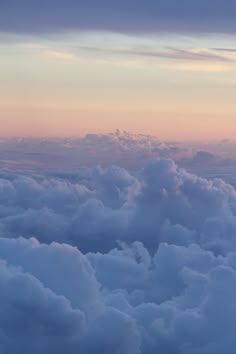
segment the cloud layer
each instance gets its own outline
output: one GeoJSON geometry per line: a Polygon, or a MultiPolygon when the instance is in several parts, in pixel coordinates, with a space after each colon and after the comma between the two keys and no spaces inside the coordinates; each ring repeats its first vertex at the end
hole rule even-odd
{"type": "Polygon", "coordinates": [[[71,172],[31,173],[1,170],[0,183],[0,288],[0,333],[1,353],[76,353],[91,354],[95,353],[140,354],[148,353],[177,354],[211,354],[234,353],[236,341],[233,329],[236,322],[235,300],[236,292],[236,194],[234,188],[221,180],[208,181],[179,169],[172,160],[159,159],[151,161],[142,169],[134,174],[115,166],[104,168],[85,168],[71,172]]]}
{"type": "MultiPolygon", "coordinates": [[[[229,224],[234,224],[235,200],[235,193],[233,187],[220,180],[208,181],[192,175],[181,169],[178,169],[172,160],[153,160],[142,170],[131,175],[127,170],[113,166],[104,169],[100,167],[90,168],[82,168],[69,172],[53,172],[42,174],[35,173],[31,174],[2,170],[0,177],[1,202],[0,217],[0,234],[13,238],[20,235],[29,239],[32,235],[43,242],[49,243],[55,240],[68,243],[77,246],[83,251],[97,250],[104,251],[116,246],[117,241],[131,242],[137,240],[143,242],[150,249],[157,246],[162,238],[163,228],[173,225],[180,225],[188,230],[193,230],[197,232],[196,239],[210,246],[209,233],[214,233],[217,228],[219,233],[229,224]]],[[[228,246],[225,239],[221,246],[221,239],[215,238],[211,241],[224,252],[227,247],[232,248],[232,240],[228,246]]]]}
{"type": "Polygon", "coordinates": [[[0,140],[0,163],[2,167],[10,168],[41,169],[55,169],[74,168],[82,166],[92,167],[95,165],[107,166],[114,164],[130,169],[138,169],[144,165],[148,159],[156,157],[175,158],[186,156],[186,151],[177,143],[169,143],[163,142],[154,136],[137,134],[131,134],[127,132],[122,132],[118,131],[108,134],[88,134],[82,137],[70,138],[41,138],[6,138],[0,140]]]}
{"type": "Polygon", "coordinates": [[[29,0],[22,2],[16,0],[2,1],[0,9],[0,31],[33,33],[34,32],[49,32],[83,30],[103,30],[125,32],[158,32],[162,31],[167,32],[213,32],[234,33],[236,28],[234,19],[236,12],[236,6],[234,0],[216,0],[213,5],[212,0],[186,1],[177,2],[173,0],[149,0],[144,2],[140,0],[119,1],[119,2],[104,0],[97,2],[93,0],[83,1],[70,1],[43,0],[34,4],[29,0]]]}
{"type": "Polygon", "coordinates": [[[148,159],[157,158],[171,158],[181,166],[200,175],[207,176],[207,169],[210,175],[214,175],[227,177],[231,174],[233,179],[236,163],[235,158],[236,147],[235,142],[215,142],[211,143],[203,142],[197,142],[194,146],[181,142],[162,141],[154,136],[139,134],[132,134],[128,132],[116,130],[116,132],[107,134],[89,134],[80,137],[54,138],[4,138],[0,139],[0,167],[14,170],[18,169],[39,171],[44,170],[73,170],[82,167],[94,167],[94,165],[99,165],[103,167],[108,167],[114,164],[124,168],[130,171],[136,171],[144,167],[148,159]]]}

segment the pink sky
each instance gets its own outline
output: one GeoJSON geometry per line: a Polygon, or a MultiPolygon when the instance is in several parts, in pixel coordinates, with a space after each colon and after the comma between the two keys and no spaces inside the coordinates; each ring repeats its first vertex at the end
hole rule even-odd
{"type": "Polygon", "coordinates": [[[0,51],[5,54],[0,57],[0,120],[1,136],[45,136],[79,135],[89,132],[108,132],[117,129],[155,134],[164,139],[192,140],[234,138],[236,133],[235,116],[236,112],[235,99],[236,55],[233,51],[221,54],[209,48],[233,44],[224,39],[212,38],[183,38],[167,37],[143,38],[106,34],[106,41],[96,34],[75,34],[66,37],[29,39],[23,35],[19,37],[9,36],[0,42],[0,51]],[[82,46],[74,50],[78,42],[82,46]],[[139,48],[146,48],[143,54],[139,48]],[[172,48],[167,50],[166,43],[172,48]],[[83,49],[86,43],[89,49],[83,49]],[[95,44],[100,48],[94,49],[95,44]]]}

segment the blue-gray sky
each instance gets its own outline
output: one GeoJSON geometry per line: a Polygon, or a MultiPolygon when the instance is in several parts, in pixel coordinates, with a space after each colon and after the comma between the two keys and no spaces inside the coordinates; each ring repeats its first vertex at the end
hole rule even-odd
{"type": "Polygon", "coordinates": [[[2,0],[0,6],[0,30],[11,32],[26,32],[26,33],[51,31],[54,32],[67,30],[101,30],[131,32],[154,32],[158,31],[171,32],[179,32],[235,33],[236,29],[235,17],[236,15],[236,2],[233,0],[200,0],[196,1],[188,0],[122,0],[118,1],[112,0],[102,0],[98,1],[94,0],[43,0],[39,1],[23,0],[2,0]]]}

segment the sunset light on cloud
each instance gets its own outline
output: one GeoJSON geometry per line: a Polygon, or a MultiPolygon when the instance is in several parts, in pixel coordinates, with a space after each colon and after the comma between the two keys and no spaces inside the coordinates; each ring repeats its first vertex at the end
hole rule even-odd
{"type": "Polygon", "coordinates": [[[0,0],[0,354],[235,354],[236,297],[236,0],[0,0]]]}

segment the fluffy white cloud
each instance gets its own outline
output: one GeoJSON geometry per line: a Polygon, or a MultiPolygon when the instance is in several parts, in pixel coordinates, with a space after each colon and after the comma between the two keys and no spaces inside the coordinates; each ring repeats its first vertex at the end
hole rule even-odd
{"type": "Polygon", "coordinates": [[[49,246],[41,245],[36,241],[20,239],[16,240],[0,239],[1,258],[5,260],[0,263],[0,281],[2,290],[0,295],[1,311],[0,321],[2,353],[39,352],[43,350],[46,354],[52,351],[75,353],[95,353],[99,351],[106,353],[154,353],[159,351],[163,353],[221,353],[226,347],[228,353],[234,353],[235,339],[233,330],[236,320],[234,301],[236,294],[236,269],[235,265],[236,253],[231,253],[226,256],[218,256],[195,245],[188,247],[162,244],[153,256],[139,243],[112,250],[107,254],[97,254],[91,253],[83,257],[78,250],[65,245],[53,244],[49,246]]]}
{"type": "Polygon", "coordinates": [[[196,241],[203,247],[222,254],[236,245],[234,238],[236,227],[236,194],[234,188],[220,180],[209,181],[195,176],[177,167],[172,160],[152,160],[140,171],[132,175],[124,169],[115,166],[104,169],[100,167],[85,168],[74,171],[73,176],[69,174],[30,174],[15,172],[2,173],[0,180],[0,235],[11,238],[21,236],[26,238],[35,237],[42,242],[49,243],[53,241],[68,243],[79,247],[83,252],[94,251],[107,251],[117,246],[117,241],[129,242],[140,241],[150,250],[156,247],[160,242],[164,242],[186,245],[196,241]]]}
{"type": "Polygon", "coordinates": [[[100,287],[94,275],[94,271],[86,258],[77,250],[67,245],[53,244],[49,246],[41,245],[34,239],[27,241],[23,239],[13,240],[1,239],[1,259],[6,260],[0,263],[0,285],[1,289],[0,300],[1,307],[0,332],[2,338],[1,343],[1,353],[50,353],[54,352],[63,353],[95,353],[100,350],[104,353],[139,353],[139,337],[135,325],[135,321],[128,315],[114,308],[105,305],[104,300],[100,292],[100,287]]]}
{"type": "Polygon", "coordinates": [[[159,352],[163,354],[234,354],[236,343],[234,329],[236,322],[235,296],[236,292],[236,193],[233,187],[218,179],[210,181],[188,173],[184,169],[179,169],[173,160],[151,160],[142,170],[132,174],[119,167],[99,168],[83,168],[70,173],[40,173],[1,171],[0,192],[0,352],[12,354],[23,353],[73,353],[94,354],[100,352],[106,354],[153,354],[159,352]]]}

